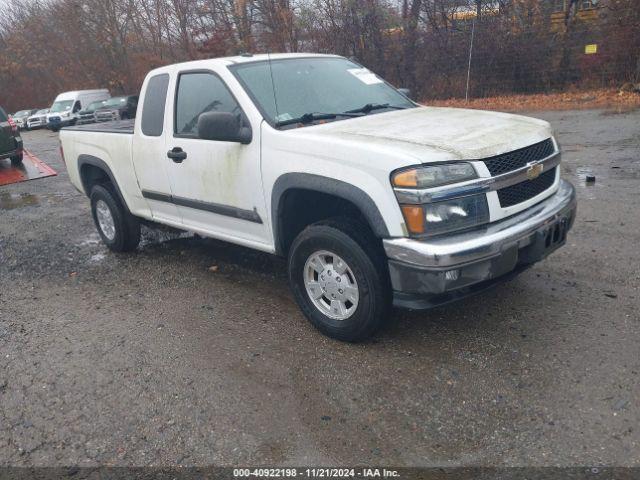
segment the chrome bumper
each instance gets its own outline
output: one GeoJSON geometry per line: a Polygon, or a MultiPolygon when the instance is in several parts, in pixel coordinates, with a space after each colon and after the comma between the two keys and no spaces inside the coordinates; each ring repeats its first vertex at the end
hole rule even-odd
{"type": "Polygon", "coordinates": [[[388,259],[395,304],[412,308],[425,308],[450,301],[452,297],[467,296],[468,290],[481,287],[513,272],[519,271],[540,260],[564,244],[566,234],[573,224],[577,206],[574,186],[562,179],[555,194],[536,205],[507,219],[467,232],[424,240],[405,238],[384,239],[383,244],[388,259]],[[425,298],[446,294],[444,299],[425,298]]]}

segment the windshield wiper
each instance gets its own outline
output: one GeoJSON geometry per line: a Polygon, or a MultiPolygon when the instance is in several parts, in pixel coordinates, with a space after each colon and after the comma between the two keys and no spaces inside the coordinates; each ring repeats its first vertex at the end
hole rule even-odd
{"type": "Polygon", "coordinates": [[[409,107],[391,105],[388,103],[381,104],[373,103],[368,103],[363,106],[359,108],[351,110],[346,111],[345,113],[362,113],[367,114],[374,110],[389,108],[390,109],[405,109],[409,107]]]}
{"type": "Polygon", "coordinates": [[[344,112],[342,113],[306,113],[300,116],[295,118],[284,120],[276,122],[276,127],[290,125],[299,123],[303,124],[307,124],[311,123],[315,121],[322,120],[333,119],[340,116],[345,117],[358,117],[363,115],[357,112],[344,112]]]}

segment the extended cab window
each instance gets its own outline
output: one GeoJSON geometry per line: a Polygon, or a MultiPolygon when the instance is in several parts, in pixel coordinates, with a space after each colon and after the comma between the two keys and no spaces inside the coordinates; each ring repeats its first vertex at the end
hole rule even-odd
{"type": "Polygon", "coordinates": [[[212,73],[202,72],[180,74],[177,94],[174,133],[197,138],[197,126],[199,115],[211,111],[235,113],[240,114],[241,109],[221,79],[212,73]]]}
{"type": "Polygon", "coordinates": [[[147,136],[161,136],[163,132],[164,116],[165,107],[169,81],[169,74],[160,74],[150,78],[146,88],[143,107],[141,125],[142,133],[147,136]]]}

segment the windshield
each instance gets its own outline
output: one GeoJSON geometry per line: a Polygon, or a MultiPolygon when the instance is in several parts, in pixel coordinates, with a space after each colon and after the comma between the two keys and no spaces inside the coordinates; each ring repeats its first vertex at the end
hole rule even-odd
{"type": "Polygon", "coordinates": [[[61,101],[55,102],[52,106],[50,110],[51,113],[63,112],[64,111],[70,110],[73,104],[73,100],[64,100],[66,101],[61,101]]]}
{"type": "Polygon", "coordinates": [[[41,115],[46,114],[50,111],[47,109],[41,109],[36,112],[36,115],[41,115]]]}
{"type": "Polygon", "coordinates": [[[118,107],[123,104],[126,103],[126,97],[115,97],[106,101],[104,104],[105,107],[118,107]]]}
{"type": "Polygon", "coordinates": [[[105,101],[97,101],[90,103],[86,109],[87,110],[92,111],[100,108],[105,105],[105,101]]]}
{"type": "MultiPolygon", "coordinates": [[[[414,103],[367,69],[344,58],[320,57],[273,60],[270,67],[269,62],[265,61],[234,65],[230,68],[246,89],[268,121],[273,124],[299,118],[306,114],[323,113],[338,114],[361,108],[368,104],[389,106],[365,112],[374,114],[389,111],[389,108],[406,108],[415,107],[414,103]]],[[[334,120],[342,120],[349,117],[338,116],[334,120]]]]}
{"type": "Polygon", "coordinates": [[[28,115],[31,112],[28,110],[23,110],[15,113],[14,117],[20,117],[28,115]]]}

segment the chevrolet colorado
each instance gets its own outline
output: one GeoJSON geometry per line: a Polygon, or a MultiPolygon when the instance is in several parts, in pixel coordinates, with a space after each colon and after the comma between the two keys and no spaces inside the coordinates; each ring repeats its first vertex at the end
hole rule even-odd
{"type": "Polygon", "coordinates": [[[392,305],[414,309],[425,309],[477,293],[524,270],[564,244],[577,212],[574,187],[560,178],[560,151],[548,122],[511,114],[420,106],[372,72],[348,59],[332,55],[280,54],[230,57],[170,65],[151,71],[145,79],[140,97],[142,110],[135,120],[64,128],[59,135],[71,182],[89,197],[94,221],[104,243],[114,251],[133,251],[139,243],[141,221],[151,221],[287,257],[289,281],[295,299],[310,322],[328,336],[348,341],[363,340],[382,326],[392,305]]]}

